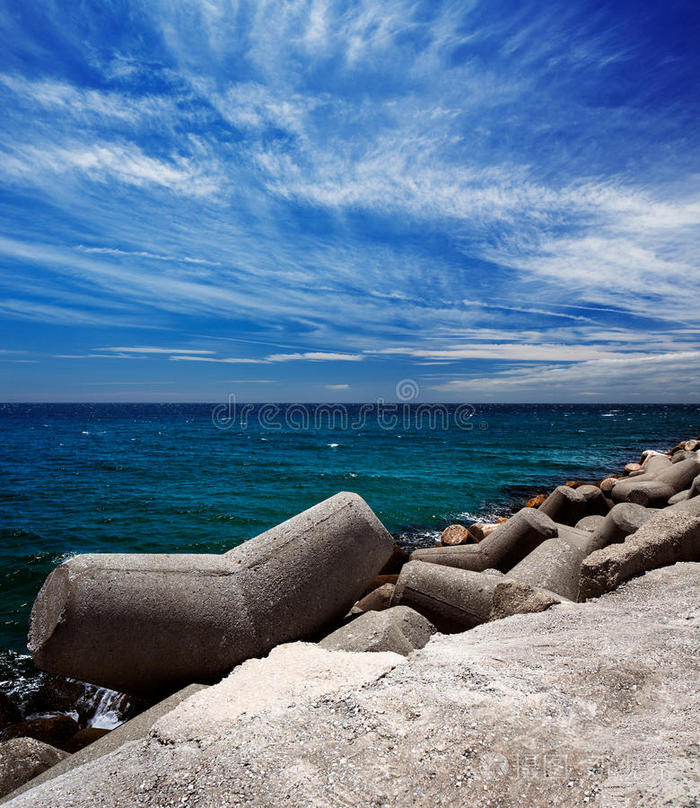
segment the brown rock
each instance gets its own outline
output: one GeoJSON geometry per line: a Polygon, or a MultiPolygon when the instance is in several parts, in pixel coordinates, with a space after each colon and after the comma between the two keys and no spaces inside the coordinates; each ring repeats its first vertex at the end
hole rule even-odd
{"type": "Polygon", "coordinates": [[[375,577],[367,590],[366,595],[386,584],[395,584],[398,579],[398,574],[380,574],[375,577]]]}
{"type": "Polygon", "coordinates": [[[693,440],[686,441],[683,447],[685,451],[697,451],[700,446],[700,440],[691,439],[693,440]]]}
{"type": "Polygon", "coordinates": [[[498,523],[475,523],[468,528],[472,541],[478,543],[491,533],[498,527],[498,523]]]}
{"type": "Polygon", "coordinates": [[[386,583],[370,592],[357,602],[351,610],[350,614],[357,614],[369,611],[381,611],[390,607],[395,587],[394,584],[386,583]]]}
{"type": "Polygon", "coordinates": [[[20,786],[37,776],[68,756],[67,753],[28,736],[9,740],[0,744],[0,798],[10,793],[20,786]]]}
{"type": "Polygon", "coordinates": [[[66,749],[67,741],[80,730],[79,723],[65,714],[47,717],[24,720],[7,727],[2,733],[2,740],[8,740],[14,738],[27,737],[32,738],[62,749],[66,749]]]}
{"type": "Polygon", "coordinates": [[[641,464],[634,462],[626,464],[623,470],[624,474],[628,475],[634,472],[639,472],[643,471],[641,464]]]}
{"type": "Polygon", "coordinates": [[[526,507],[532,508],[536,508],[540,506],[547,498],[547,494],[543,493],[540,493],[526,502],[526,507]]]}
{"type": "Polygon", "coordinates": [[[403,564],[408,562],[410,554],[401,548],[396,544],[394,544],[392,554],[389,560],[382,569],[379,574],[396,574],[400,573],[403,564]]]}
{"type": "Polygon", "coordinates": [[[616,483],[619,478],[615,475],[610,475],[612,476],[607,477],[598,483],[598,486],[604,493],[609,494],[612,490],[616,483]]]}
{"type": "Polygon", "coordinates": [[[69,739],[64,745],[65,750],[71,753],[77,752],[106,735],[111,731],[108,729],[93,727],[88,727],[79,731],[69,739]]]}
{"type": "Polygon", "coordinates": [[[509,519],[509,517],[498,517],[496,520],[496,524],[502,524],[508,521],[509,519]]]}
{"type": "Polygon", "coordinates": [[[585,484],[577,481],[567,481],[564,485],[567,487],[573,488],[577,488],[585,484]]]}
{"type": "Polygon", "coordinates": [[[444,546],[451,546],[463,544],[475,541],[475,540],[467,528],[462,525],[454,524],[447,527],[441,534],[440,544],[444,546]]]}

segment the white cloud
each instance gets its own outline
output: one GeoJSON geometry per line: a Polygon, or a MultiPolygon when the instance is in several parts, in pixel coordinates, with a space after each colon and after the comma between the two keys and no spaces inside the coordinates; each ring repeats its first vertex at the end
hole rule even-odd
{"type": "Polygon", "coordinates": [[[101,348],[98,350],[113,352],[137,354],[171,354],[188,355],[213,354],[215,351],[207,350],[193,349],[171,348],[151,346],[134,346],[130,347],[107,347],[101,348]]]}
{"type": "Polygon", "coordinates": [[[281,362],[302,360],[315,361],[351,361],[355,362],[364,360],[366,357],[361,354],[352,354],[310,351],[311,352],[280,354],[272,354],[267,357],[267,361],[274,362],[281,362]]]}
{"type": "Polygon", "coordinates": [[[330,390],[343,390],[350,389],[350,384],[327,384],[323,387],[330,390]]]}

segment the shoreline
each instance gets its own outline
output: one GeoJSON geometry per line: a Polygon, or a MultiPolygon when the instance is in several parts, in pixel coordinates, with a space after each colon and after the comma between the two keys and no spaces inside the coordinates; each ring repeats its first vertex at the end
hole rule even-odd
{"type": "MultiPolygon", "coordinates": [[[[116,692],[113,697],[106,691],[91,685],[87,686],[69,679],[53,678],[53,684],[56,688],[56,692],[63,700],[62,705],[64,710],[46,709],[51,699],[51,675],[41,674],[49,677],[45,683],[43,697],[48,700],[44,704],[42,709],[34,709],[20,717],[20,722],[48,720],[39,717],[49,715],[73,715],[78,721],[78,733],[94,725],[94,718],[89,718],[90,711],[89,698],[86,699],[86,692],[91,694],[93,703],[100,702],[105,703],[111,699],[113,703],[109,708],[115,713],[112,723],[118,727],[120,722],[134,717],[155,702],[151,701],[139,702],[133,699],[127,704],[128,697],[116,692]],[[66,702],[66,689],[69,693],[67,699],[74,698],[80,688],[84,688],[74,703],[66,702]],[[115,712],[119,710],[119,701],[123,710],[122,714],[115,712]]],[[[683,455],[684,459],[694,455],[700,448],[700,442],[695,438],[688,441],[680,443],[663,453],[657,450],[641,449],[639,455],[639,460],[647,462],[654,457],[665,457],[676,460],[683,455]]],[[[620,480],[634,480],[635,476],[644,476],[644,470],[641,464],[634,461],[626,464],[627,468],[618,468],[615,476],[620,480]]],[[[376,586],[384,587],[388,586],[396,587],[396,577],[408,560],[408,553],[402,553],[391,572],[391,576],[384,575],[393,579],[391,583],[383,581],[376,586]]],[[[402,546],[402,549],[409,549],[414,551],[411,556],[411,561],[418,557],[425,559],[425,552],[430,553],[430,548],[436,547],[434,542],[430,544],[414,545],[408,548],[402,546]]],[[[590,483],[583,480],[571,481],[565,481],[576,483],[568,487],[574,491],[579,487],[591,488],[602,484],[604,480],[598,479],[597,483],[590,483]]],[[[517,507],[513,501],[509,507],[500,506],[502,510],[508,512],[511,518],[516,513],[517,507]]],[[[356,605],[355,614],[368,614],[376,610],[376,606],[367,611],[361,608],[357,609],[364,597],[356,605]]],[[[453,542],[451,546],[460,547],[469,546],[466,538],[464,542],[453,542]]],[[[400,536],[393,535],[394,541],[401,547],[400,536]]],[[[375,588],[373,584],[365,593],[367,597],[375,588]]],[[[464,520],[464,527],[468,529],[474,525],[465,523],[470,520],[464,520]]],[[[7,728],[3,728],[3,735],[7,738],[7,728]]],[[[536,493],[544,495],[545,491],[540,490],[536,493]]],[[[332,629],[333,625],[331,622],[326,629],[332,629]]],[[[487,533],[479,537],[482,539],[489,535],[487,533]]],[[[474,542],[473,537],[469,537],[468,542],[474,542]]],[[[91,739],[93,742],[97,736],[95,733],[91,739]]],[[[343,626],[344,621],[340,621],[337,625],[343,626]]],[[[71,751],[82,747],[74,746],[71,751]]],[[[590,475],[597,477],[597,469],[595,474],[590,475]]],[[[494,506],[491,513],[498,507],[494,506]]],[[[612,507],[612,500],[608,503],[612,507]]],[[[532,508],[533,512],[539,508],[532,508]]],[[[36,708],[37,701],[33,704],[36,708]]],[[[8,714],[12,714],[11,708],[8,714]]],[[[625,459],[621,458],[620,463],[625,459]]]]}

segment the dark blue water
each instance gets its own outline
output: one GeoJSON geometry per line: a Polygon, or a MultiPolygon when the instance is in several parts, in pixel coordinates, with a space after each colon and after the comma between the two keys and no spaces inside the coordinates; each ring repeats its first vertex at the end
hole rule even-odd
{"type": "Polygon", "coordinates": [[[246,413],[246,428],[242,428],[240,413],[219,415],[219,428],[212,421],[211,405],[88,404],[84,405],[0,405],[0,647],[23,653],[30,606],[46,574],[69,555],[84,552],[222,552],[342,489],[360,493],[402,542],[432,544],[436,534],[450,522],[507,512],[528,497],[569,479],[596,480],[638,455],[645,448],[665,448],[700,431],[700,406],[564,405],[483,405],[457,425],[453,406],[428,429],[428,417],[416,424],[416,409],[403,404],[397,412],[368,413],[361,424],[357,404],[350,409],[346,426],[336,413],[335,429],[311,408],[307,426],[303,410],[277,413],[246,413]]]}

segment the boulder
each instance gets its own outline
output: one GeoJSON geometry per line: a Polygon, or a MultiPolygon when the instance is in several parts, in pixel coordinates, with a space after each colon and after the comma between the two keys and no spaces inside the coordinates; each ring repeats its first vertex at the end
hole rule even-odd
{"type": "Polygon", "coordinates": [[[608,476],[601,481],[598,486],[605,494],[609,494],[617,482],[619,478],[615,476],[608,476]]]}
{"type": "Polygon", "coordinates": [[[477,543],[481,541],[496,530],[500,524],[496,523],[488,523],[478,522],[471,525],[468,530],[471,542],[477,543]]]}
{"type": "Polygon", "coordinates": [[[80,727],[77,721],[65,714],[27,719],[16,723],[4,729],[1,734],[2,740],[8,740],[13,738],[26,737],[32,738],[62,749],[67,750],[67,741],[79,731],[80,727]]]}
{"type": "Polygon", "coordinates": [[[685,451],[690,452],[694,452],[700,450],[700,441],[696,439],[692,439],[685,442],[683,447],[685,451]]]}
{"type": "Polygon", "coordinates": [[[221,556],[174,554],[93,554],[74,557],[52,571],[38,595],[32,609],[28,647],[38,667],[129,693],[156,694],[194,681],[213,682],[247,658],[263,655],[277,644],[314,634],[348,612],[392,555],[394,541],[366,503],[356,494],[340,493],[221,556]]]}
{"type": "Polygon", "coordinates": [[[536,508],[540,506],[547,498],[547,494],[543,493],[540,493],[528,500],[525,507],[536,508]]]}
{"type": "Polygon", "coordinates": [[[624,474],[628,475],[642,471],[642,465],[638,463],[634,462],[629,462],[631,463],[626,464],[623,470],[624,474]]]}
{"type": "Polygon", "coordinates": [[[439,631],[447,633],[464,631],[489,620],[492,607],[493,592],[497,583],[503,578],[499,575],[492,575],[417,561],[412,561],[403,568],[397,584],[393,602],[397,605],[410,606],[429,620],[439,631]]]}
{"type": "Polygon", "coordinates": [[[492,608],[489,620],[497,620],[517,614],[540,612],[544,611],[554,605],[562,602],[562,598],[554,593],[516,581],[505,576],[496,586],[493,593],[492,608]]]}
{"type": "Polygon", "coordinates": [[[350,614],[358,614],[371,611],[381,611],[390,607],[395,588],[395,584],[387,583],[373,590],[357,602],[351,610],[350,614]]]}
{"type": "Polygon", "coordinates": [[[361,652],[380,652],[389,651],[407,656],[414,650],[424,647],[435,631],[435,627],[423,616],[409,607],[399,605],[380,612],[367,612],[332,633],[322,640],[319,645],[327,650],[361,652]]]}
{"type": "Polygon", "coordinates": [[[454,524],[449,526],[441,533],[440,544],[444,546],[451,546],[463,544],[474,541],[474,540],[469,531],[464,525],[454,524]]]}
{"type": "Polygon", "coordinates": [[[656,514],[636,531],[627,537],[623,543],[614,544],[590,554],[582,563],[579,592],[579,600],[598,596],[615,588],[624,581],[643,572],[676,562],[700,560],[700,519],[690,514],[665,510],[656,514]]]}
{"type": "Polygon", "coordinates": [[[48,744],[30,737],[20,737],[0,743],[0,797],[3,797],[67,757],[67,753],[48,744]]]}
{"type": "Polygon", "coordinates": [[[466,545],[450,548],[438,547],[414,551],[411,555],[411,561],[416,560],[474,571],[481,571],[491,568],[506,571],[516,564],[540,543],[546,539],[557,535],[556,525],[541,509],[523,508],[506,522],[500,525],[477,545],[466,545]]]}

